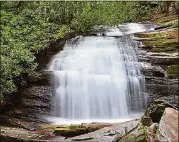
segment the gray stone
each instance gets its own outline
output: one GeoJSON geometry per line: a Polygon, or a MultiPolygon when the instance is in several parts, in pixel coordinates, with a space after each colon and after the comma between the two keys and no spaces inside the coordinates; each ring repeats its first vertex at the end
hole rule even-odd
{"type": "Polygon", "coordinates": [[[110,142],[119,140],[120,138],[124,136],[129,132],[136,128],[138,126],[139,122],[140,121],[136,121],[132,120],[134,121],[130,121],[119,124],[115,124],[112,126],[103,128],[99,130],[86,134],[70,138],[71,139],[65,139],[68,141],[80,141],[86,139],[91,139],[88,141],[95,142],[110,142]]]}
{"type": "Polygon", "coordinates": [[[178,136],[178,111],[172,108],[166,108],[162,117],[159,124],[159,134],[166,139],[167,139],[167,142],[177,142],[179,141],[178,136]]]}

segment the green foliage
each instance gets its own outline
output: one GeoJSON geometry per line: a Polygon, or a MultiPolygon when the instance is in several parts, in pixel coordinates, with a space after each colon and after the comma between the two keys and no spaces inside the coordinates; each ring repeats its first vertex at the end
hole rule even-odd
{"type": "Polygon", "coordinates": [[[178,28],[179,27],[178,22],[179,21],[174,21],[176,22],[172,23],[171,27],[174,28],[178,28]]]}
{"type": "Polygon", "coordinates": [[[50,39],[56,39],[63,38],[70,33],[80,33],[88,31],[92,29],[94,25],[113,25],[118,24],[124,22],[134,21],[138,19],[138,17],[145,16],[152,7],[149,1],[147,6],[143,3],[137,2],[103,2],[99,1],[87,2],[79,2],[73,1],[69,2],[65,1],[47,2],[34,1],[32,2],[18,1],[14,2],[13,1],[9,2],[1,2],[1,54],[1,68],[0,72],[1,76],[1,90],[2,94],[7,94],[12,92],[16,90],[18,85],[24,84],[22,77],[24,73],[25,74],[33,74],[38,64],[34,62],[35,58],[34,54],[46,46],[50,39]]]}
{"type": "Polygon", "coordinates": [[[66,25],[62,25],[60,29],[56,31],[58,32],[57,33],[55,37],[57,38],[55,39],[59,39],[65,37],[65,35],[69,34],[71,32],[70,28],[66,25]]]}

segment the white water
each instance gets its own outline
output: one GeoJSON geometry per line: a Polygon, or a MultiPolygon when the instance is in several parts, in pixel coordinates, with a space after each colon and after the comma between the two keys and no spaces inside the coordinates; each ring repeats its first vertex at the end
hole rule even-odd
{"type": "MultiPolygon", "coordinates": [[[[145,82],[144,77],[141,73],[139,64],[137,60],[138,43],[132,41],[132,34],[127,36],[123,36],[119,39],[112,37],[97,37],[93,36],[85,37],[81,37],[75,44],[69,43],[65,44],[64,50],[55,55],[50,65],[49,70],[53,71],[54,79],[54,96],[52,106],[52,117],[48,118],[53,122],[59,123],[58,121],[66,123],[91,122],[100,122],[117,121],[115,120],[123,121],[137,117],[145,108],[147,103],[147,99],[143,92],[145,92],[145,82]]],[[[147,29],[141,24],[125,25],[122,25],[118,33],[120,35],[143,31],[147,29]]],[[[107,33],[108,36],[116,35],[116,30],[107,33]]]]}

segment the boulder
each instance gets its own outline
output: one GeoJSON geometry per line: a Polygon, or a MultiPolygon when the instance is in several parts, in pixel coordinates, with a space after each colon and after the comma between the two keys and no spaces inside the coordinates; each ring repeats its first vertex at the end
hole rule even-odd
{"type": "Polygon", "coordinates": [[[177,142],[179,141],[178,136],[178,120],[179,114],[178,116],[178,111],[172,108],[165,108],[165,110],[162,117],[161,118],[160,122],[159,123],[159,133],[161,136],[159,137],[162,137],[168,141],[166,142],[177,142]]]}
{"type": "Polygon", "coordinates": [[[112,126],[102,128],[93,132],[92,132],[78,136],[66,139],[67,142],[70,141],[83,141],[83,142],[87,141],[90,142],[88,141],[95,142],[104,142],[117,141],[121,139],[123,137],[128,133],[131,131],[132,131],[139,125],[139,121],[137,120],[132,120],[127,122],[116,124],[110,125],[112,126]]]}
{"type": "Polygon", "coordinates": [[[47,142],[47,140],[41,140],[39,139],[43,137],[41,136],[45,137],[44,136],[37,133],[36,133],[29,131],[26,130],[21,128],[4,127],[3,127],[1,127],[0,140],[2,142],[47,142]]]}
{"type": "Polygon", "coordinates": [[[144,114],[141,119],[141,123],[145,126],[149,126],[153,123],[159,123],[160,120],[164,112],[165,108],[169,107],[171,108],[175,108],[176,110],[176,108],[164,100],[158,100],[160,99],[156,100],[149,106],[149,107],[144,114]]]}
{"type": "Polygon", "coordinates": [[[120,142],[147,142],[147,132],[146,134],[147,130],[146,126],[144,126],[140,124],[139,126],[138,124],[138,127],[128,133],[123,137],[119,140],[117,141],[120,142]]]}
{"type": "Polygon", "coordinates": [[[85,123],[80,124],[82,125],[77,125],[63,126],[59,127],[61,126],[55,128],[53,133],[56,135],[58,135],[66,137],[72,137],[80,135],[91,132],[95,131],[104,127],[106,127],[111,125],[113,124],[101,123],[91,123],[87,124],[85,123]]]}
{"type": "Polygon", "coordinates": [[[15,127],[20,128],[24,128],[24,129],[33,131],[37,129],[39,129],[39,125],[37,123],[33,122],[26,121],[23,119],[16,118],[7,116],[0,115],[0,124],[4,126],[15,127]]]}

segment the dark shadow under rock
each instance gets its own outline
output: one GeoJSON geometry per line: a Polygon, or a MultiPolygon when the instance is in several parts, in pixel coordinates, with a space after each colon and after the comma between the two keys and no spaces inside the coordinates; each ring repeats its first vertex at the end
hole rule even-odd
{"type": "Polygon", "coordinates": [[[152,123],[153,122],[154,123],[159,123],[160,120],[164,112],[165,108],[167,108],[167,107],[176,109],[178,108],[175,108],[175,107],[164,100],[157,99],[159,100],[155,100],[146,111],[144,115],[141,119],[142,124],[145,126],[150,126],[152,123]],[[150,121],[151,121],[152,121],[151,123],[150,121]],[[150,123],[149,125],[149,121],[150,123]]]}

